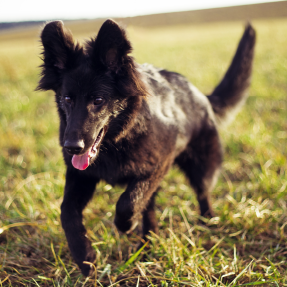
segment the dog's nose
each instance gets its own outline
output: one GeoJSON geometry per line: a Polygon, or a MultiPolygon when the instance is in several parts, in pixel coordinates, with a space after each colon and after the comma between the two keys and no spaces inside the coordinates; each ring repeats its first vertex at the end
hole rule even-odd
{"type": "Polygon", "coordinates": [[[64,148],[69,152],[67,153],[74,154],[78,154],[83,150],[84,146],[84,141],[82,140],[78,140],[74,141],[66,140],[64,143],[64,148]]]}

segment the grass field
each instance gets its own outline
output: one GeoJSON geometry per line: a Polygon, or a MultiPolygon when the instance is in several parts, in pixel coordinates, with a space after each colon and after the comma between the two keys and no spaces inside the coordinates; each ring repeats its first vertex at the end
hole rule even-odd
{"type": "MultiPolygon", "coordinates": [[[[39,30],[30,29],[0,33],[0,242],[0,286],[205,286],[287,286],[287,165],[286,160],[287,122],[286,103],[287,85],[287,20],[253,21],[258,37],[252,85],[247,103],[231,125],[221,131],[225,152],[225,159],[221,175],[212,197],[217,217],[207,221],[205,226],[199,223],[198,208],[195,195],[178,169],[172,169],[161,185],[161,191],[157,199],[157,216],[160,222],[160,234],[151,236],[149,244],[140,254],[135,254],[140,232],[127,236],[119,235],[113,224],[115,204],[123,189],[110,186],[103,182],[98,187],[94,198],[85,211],[85,224],[97,255],[96,272],[92,278],[85,279],[80,273],[72,259],[60,223],[60,206],[63,192],[65,168],[58,143],[58,120],[52,92],[34,92],[38,79],[41,49],[38,40],[39,30]]],[[[148,29],[132,27],[128,29],[134,48],[134,55],[139,63],[147,62],[182,73],[205,94],[211,92],[226,70],[243,31],[243,23],[233,22],[148,29]]],[[[96,30],[90,22],[85,25],[70,24],[70,28],[80,40],[95,34],[96,30]]]]}

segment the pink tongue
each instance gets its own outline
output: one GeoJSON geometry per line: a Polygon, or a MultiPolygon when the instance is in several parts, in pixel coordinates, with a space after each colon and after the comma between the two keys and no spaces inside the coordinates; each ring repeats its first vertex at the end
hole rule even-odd
{"type": "Polygon", "coordinates": [[[81,170],[85,170],[89,165],[89,151],[84,154],[82,155],[74,155],[72,159],[72,163],[74,167],[75,168],[81,170]]]}

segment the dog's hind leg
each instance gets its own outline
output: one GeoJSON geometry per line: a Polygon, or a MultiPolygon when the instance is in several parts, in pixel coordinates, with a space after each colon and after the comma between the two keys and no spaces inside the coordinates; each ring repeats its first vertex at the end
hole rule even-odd
{"type": "Polygon", "coordinates": [[[215,128],[213,128],[201,131],[200,135],[194,140],[190,142],[187,148],[175,161],[184,172],[189,180],[197,195],[201,215],[207,217],[213,217],[214,213],[210,201],[210,193],[216,183],[222,160],[222,153],[221,146],[218,134],[215,128]]]}
{"type": "Polygon", "coordinates": [[[91,270],[89,265],[83,263],[84,261],[93,262],[95,259],[95,254],[90,242],[86,236],[86,230],[82,222],[82,212],[85,207],[91,198],[95,189],[95,186],[98,181],[93,177],[87,176],[85,172],[76,170],[76,169],[67,167],[66,182],[64,198],[61,208],[61,222],[68,242],[69,248],[75,261],[78,265],[84,275],[88,276],[91,270]]]}

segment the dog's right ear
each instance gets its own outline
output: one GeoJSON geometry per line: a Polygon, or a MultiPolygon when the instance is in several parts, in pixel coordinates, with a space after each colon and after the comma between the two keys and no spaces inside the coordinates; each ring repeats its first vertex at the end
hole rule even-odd
{"type": "Polygon", "coordinates": [[[54,21],[46,24],[41,34],[41,39],[43,47],[42,55],[43,55],[42,74],[41,72],[42,77],[38,85],[37,90],[55,90],[61,85],[62,75],[66,70],[72,68],[75,64],[82,49],[79,45],[74,43],[72,34],[69,30],[65,28],[62,21],[54,21]]]}

